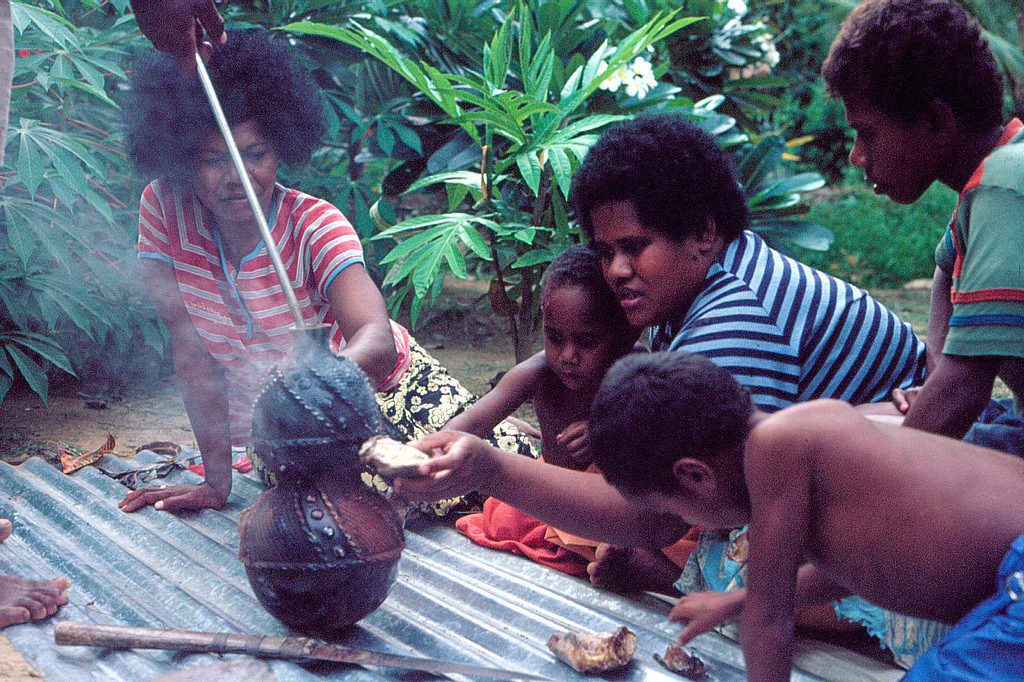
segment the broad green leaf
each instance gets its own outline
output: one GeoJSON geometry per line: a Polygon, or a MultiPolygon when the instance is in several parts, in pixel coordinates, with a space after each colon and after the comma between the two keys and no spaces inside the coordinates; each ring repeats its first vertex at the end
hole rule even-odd
{"type": "Polygon", "coordinates": [[[108,105],[116,109],[120,108],[113,100],[108,97],[104,91],[90,84],[74,79],[70,74],[57,76],[56,74],[51,73],[55,78],[55,80],[61,83],[88,93],[99,99],[108,105]]]}
{"type": "Polygon", "coordinates": [[[739,163],[738,172],[740,180],[743,184],[745,192],[749,194],[755,193],[764,183],[769,173],[774,170],[780,160],[785,147],[784,143],[779,137],[769,136],[751,148],[739,163]]]}
{"type": "Polygon", "coordinates": [[[826,183],[824,177],[814,171],[809,173],[802,173],[777,180],[768,185],[763,192],[767,196],[773,196],[792,193],[801,193],[815,190],[823,187],[826,183]]]}
{"type": "Polygon", "coordinates": [[[7,241],[19,258],[23,266],[27,267],[31,261],[37,247],[37,243],[30,229],[21,220],[12,220],[7,222],[7,241]]]}
{"type": "Polygon", "coordinates": [[[628,119],[628,116],[604,114],[594,114],[569,124],[555,134],[552,139],[559,141],[568,141],[576,138],[583,133],[598,129],[614,123],[628,119]]]}
{"type": "Polygon", "coordinates": [[[480,173],[471,171],[452,171],[434,174],[416,181],[408,188],[407,193],[416,191],[431,186],[443,183],[464,185],[468,187],[479,189],[482,185],[482,176],[480,173]]]}
{"type": "Polygon", "coordinates": [[[393,152],[395,141],[395,136],[394,134],[385,122],[380,122],[377,126],[377,141],[383,151],[390,156],[393,152]]]}
{"type": "Polygon", "coordinates": [[[404,144],[411,148],[418,153],[422,153],[422,147],[420,139],[416,132],[411,128],[400,123],[394,122],[390,122],[390,126],[404,144]]]}
{"type": "Polygon", "coordinates": [[[7,337],[33,351],[67,373],[75,376],[69,360],[61,347],[51,340],[39,335],[26,333],[7,337]]]}
{"type": "Polygon", "coordinates": [[[492,257],[488,244],[476,230],[467,226],[463,226],[458,233],[460,239],[465,244],[480,258],[487,261],[491,261],[492,257]]]}
{"type": "Polygon", "coordinates": [[[571,184],[572,170],[572,166],[564,150],[558,147],[552,147],[548,149],[548,160],[551,166],[553,175],[564,196],[568,196],[571,184]]]}
{"type": "MultiPolygon", "coordinates": [[[[19,151],[17,163],[17,168],[19,180],[24,183],[30,195],[35,195],[43,178],[43,165],[37,144],[23,131],[19,129],[20,138],[19,151]]],[[[22,118],[22,126],[26,125],[26,121],[22,118]]]]}
{"type": "Polygon", "coordinates": [[[549,263],[556,256],[550,249],[544,248],[529,251],[524,254],[512,264],[511,268],[518,269],[549,263]]]}
{"type": "MultiPolygon", "coordinates": [[[[0,370],[9,377],[14,377],[14,369],[5,351],[3,346],[0,346],[0,370]]],[[[0,337],[1,340],[4,337],[0,337]]]]}
{"type": "Polygon", "coordinates": [[[465,258],[459,250],[456,242],[449,242],[444,252],[446,262],[452,273],[456,276],[462,279],[466,279],[468,275],[465,258]]]}
{"type": "Polygon", "coordinates": [[[515,159],[524,180],[535,196],[539,195],[539,190],[542,170],[536,151],[529,151],[516,155],[515,159]]]}
{"type": "Polygon", "coordinates": [[[825,251],[831,246],[834,236],[830,230],[816,223],[798,220],[771,221],[752,223],[752,229],[756,232],[765,236],[784,240],[807,249],[825,251]]]}
{"type": "Polygon", "coordinates": [[[39,364],[14,345],[7,343],[6,349],[32,391],[36,393],[43,400],[44,404],[47,403],[48,380],[45,372],[39,364]]]}

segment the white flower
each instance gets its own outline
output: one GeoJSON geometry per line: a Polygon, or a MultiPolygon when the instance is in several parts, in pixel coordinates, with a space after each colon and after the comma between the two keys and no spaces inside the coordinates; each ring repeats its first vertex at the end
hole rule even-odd
{"type": "Polygon", "coordinates": [[[779,53],[774,43],[770,34],[766,33],[762,33],[751,40],[752,44],[762,51],[763,61],[768,67],[773,68],[778,65],[780,58],[779,53]]]}
{"type": "Polygon", "coordinates": [[[645,97],[647,93],[647,89],[643,80],[638,78],[631,78],[626,83],[626,94],[630,97],[637,97],[641,99],[645,97]]]}
{"type": "Polygon", "coordinates": [[[653,77],[653,65],[643,57],[641,56],[635,59],[631,65],[632,73],[636,76],[642,78],[649,76],[653,77]]]}
{"type": "Polygon", "coordinates": [[[727,4],[727,8],[739,16],[745,15],[748,9],[745,0],[728,0],[727,4]]]}
{"type": "Polygon", "coordinates": [[[657,86],[657,81],[649,64],[644,60],[645,67],[637,69],[635,62],[631,78],[626,81],[626,92],[628,96],[643,99],[649,91],[651,89],[657,86]]]}

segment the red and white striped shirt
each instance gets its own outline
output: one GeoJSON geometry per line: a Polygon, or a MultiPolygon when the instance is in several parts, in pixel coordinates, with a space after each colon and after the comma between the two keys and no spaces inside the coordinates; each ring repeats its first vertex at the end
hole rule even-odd
{"type": "MultiPolygon", "coordinates": [[[[152,258],[172,265],[187,313],[212,356],[223,365],[228,382],[232,445],[243,446],[251,442],[251,414],[259,384],[271,367],[280,362],[291,347],[294,320],[263,241],[235,267],[225,257],[211,216],[190,191],[176,190],[169,184],[155,180],[146,187],[141,198],[138,251],[140,258],[152,258]]],[[[306,322],[331,324],[331,348],[337,353],[345,343],[326,295],[334,278],[349,265],[364,263],[362,247],[352,226],[337,208],[323,200],[277,184],[271,202],[270,229],[306,322]]],[[[410,337],[401,325],[391,322],[399,362],[379,390],[389,390],[395,386],[410,362],[410,337]]]]}

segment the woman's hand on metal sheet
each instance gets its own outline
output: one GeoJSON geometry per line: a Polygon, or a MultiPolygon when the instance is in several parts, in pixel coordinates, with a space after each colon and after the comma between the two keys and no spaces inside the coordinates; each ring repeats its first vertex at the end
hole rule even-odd
{"type": "Polygon", "coordinates": [[[122,511],[131,512],[150,505],[159,510],[168,511],[219,509],[226,504],[229,493],[219,491],[207,483],[197,485],[163,485],[151,486],[130,492],[120,501],[118,506],[122,511]]]}

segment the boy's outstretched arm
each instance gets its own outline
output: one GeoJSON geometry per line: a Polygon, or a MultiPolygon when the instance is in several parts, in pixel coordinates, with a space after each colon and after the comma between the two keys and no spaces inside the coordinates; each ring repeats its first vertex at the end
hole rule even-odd
{"type": "Polygon", "coordinates": [[[526,514],[573,534],[618,545],[660,547],[669,544],[685,534],[685,525],[652,514],[630,502],[601,477],[548,464],[497,449],[475,436],[451,431],[440,431],[410,444],[434,456],[430,461],[420,466],[421,478],[396,478],[395,490],[399,496],[412,501],[426,501],[452,497],[476,490],[511,504],[526,514]]]}
{"type": "Polygon", "coordinates": [[[745,472],[751,508],[747,595],[742,617],[742,642],[749,680],[788,680],[791,672],[795,618],[797,573],[802,564],[810,511],[810,489],[812,457],[808,425],[777,416],[761,423],[748,437],[745,459],[745,472]]]}
{"type": "Polygon", "coordinates": [[[543,350],[506,372],[494,388],[445,424],[444,430],[465,432],[484,438],[490,435],[493,429],[532,396],[546,364],[546,358],[543,350]]]}

